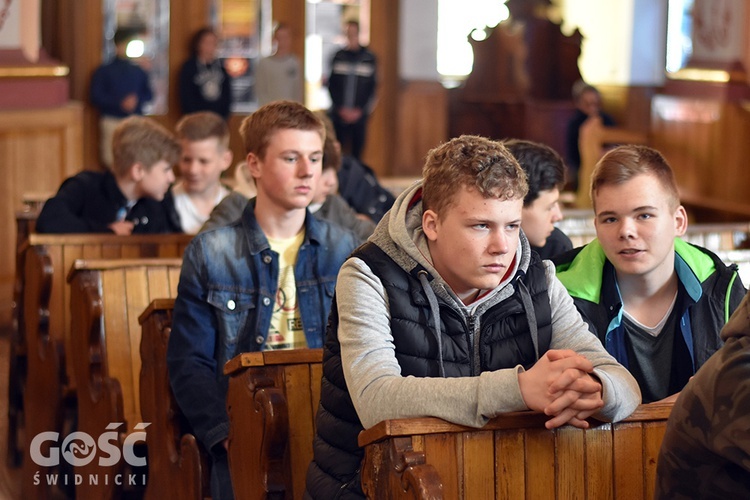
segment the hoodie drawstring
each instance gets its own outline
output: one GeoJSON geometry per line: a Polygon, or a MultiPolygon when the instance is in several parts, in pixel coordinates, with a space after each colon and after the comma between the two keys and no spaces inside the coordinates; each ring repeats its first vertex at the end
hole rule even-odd
{"type": "Polygon", "coordinates": [[[535,312],[530,293],[522,280],[518,279],[516,283],[519,291],[519,295],[523,304],[524,310],[527,320],[529,326],[529,330],[536,355],[536,359],[539,359],[540,355],[538,341],[538,326],[535,312]]]}
{"type": "Polygon", "coordinates": [[[428,281],[428,273],[424,270],[420,270],[418,273],[418,277],[429,303],[433,318],[435,335],[437,340],[439,368],[441,377],[445,378],[445,371],[443,359],[442,344],[442,339],[440,323],[439,304],[438,306],[437,298],[428,281]]]}

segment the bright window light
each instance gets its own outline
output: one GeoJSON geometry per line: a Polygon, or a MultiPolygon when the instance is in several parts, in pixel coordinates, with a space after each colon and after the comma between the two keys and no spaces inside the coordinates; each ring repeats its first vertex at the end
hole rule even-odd
{"type": "Polygon", "coordinates": [[[668,9],[666,56],[666,70],[669,72],[675,72],[684,67],[692,53],[692,41],[691,37],[693,0],[671,0],[668,9]]]}
{"type": "Polygon", "coordinates": [[[129,42],[126,48],[126,54],[128,58],[139,58],[143,56],[145,49],[144,41],[136,39],[129,42]]]}
{"type": "Polygon", "coordinates": [[[497,0],[439,0],[438,13],[437,71],[445,77],[464,77],[471,72],[473,65],[473,52],[468,40],[468,35],[479,42],[488,36],[489,30],[508,18],[509,12],[505,3],[497,0]]]}

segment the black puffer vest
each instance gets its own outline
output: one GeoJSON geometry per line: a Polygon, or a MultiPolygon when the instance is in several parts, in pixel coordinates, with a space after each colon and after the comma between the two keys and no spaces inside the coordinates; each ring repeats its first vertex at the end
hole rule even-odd
{"type": "MultiPolygon", "coordinates": [[[[396,355],[404,376],[431,377],[451,377],[474,376],[482,372],[514,367],[519,364],[528,369],[537,361],[538,354],[548,351],[551,335],[551,315],[544,265],[534,253],[527,273],[519,272],[514,279],[514,294],[486,311],[481,317],[479,338],[475,340],[474,327],[454,307],[437,298],[427,282],[431,279],[424,269],[418,268],[407,274],[375,244],[367,243],[351,255],[363,260],[380,279],[388,296],[396,355]],[[532,340],[531,329],[537,330],[538,348],[532,340]],[[439,311],[439,330],[435,324],[435,310],[439,311]]],[[[317,432],[314,442],[314,459],[308,470],[306,498],[322,500],[364,497],[361,487],[359,470],[364,451],[357,444],[358,433],[363,429],[348,392],[342,369],[338,335],[338,312],[334,296],[324,349],[321,400],[316,419],[317,432]]]]}

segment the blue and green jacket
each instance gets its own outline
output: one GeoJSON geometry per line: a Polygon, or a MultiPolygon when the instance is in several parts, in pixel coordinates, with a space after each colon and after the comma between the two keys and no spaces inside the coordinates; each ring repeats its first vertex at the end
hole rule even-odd
{"type": "MultiPolygon", "coordinates": [[[[691,357],[693,374],[723,343],[719,336],[720,330],[740,303],[745,294],[745,289],[737,273],[737,265],[725,265],[718,256],[706,249],[675,238],[675,270],[686,295],[686,300],[681,301],[680,332],[691,357]]],[[[606,257],[599,241],[595,241],[554,258],[557,276],[571,295],[578,310],[591,331],[599,337],[608,352],[627,368],[629,364],[622,321],[622,301],[613,266],[606,257]]]]}

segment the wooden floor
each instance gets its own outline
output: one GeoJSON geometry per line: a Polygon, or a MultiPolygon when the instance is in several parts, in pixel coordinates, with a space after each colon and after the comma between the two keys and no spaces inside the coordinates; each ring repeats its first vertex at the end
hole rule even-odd
{"type": "Polygon", "coordinates": [[[0,499],[5,500],[13,500],[21,498],[21,470],[8,468],[6,459],[7,455],[7,436],[8,390],[9,343],[10,334],[10,327],[0,327],[0,499]]]}

